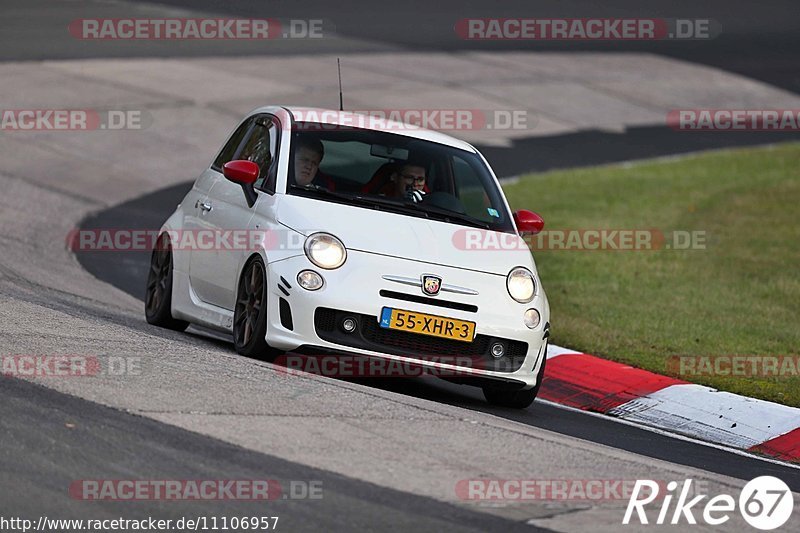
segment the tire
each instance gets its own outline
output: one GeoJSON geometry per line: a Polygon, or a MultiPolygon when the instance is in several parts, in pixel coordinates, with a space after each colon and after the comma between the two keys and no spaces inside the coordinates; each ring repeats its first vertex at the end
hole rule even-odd
{"type": "Polygon", "coordinates": [[[267,322],[267,280],[265,267],[261,258],[257,257],[247,263],[240,278],[237,288],[236,302],[234,311],[233,330],[234,346],[237,352],[242,355],[267,360],[273,359],[281,352],[270,347],[266,342],[267,322]]]}
{"type": "Polygon", "coordinates": [[[488,403],[498,406],[522,409],[529,407],[533,402],[537,396],[542,383],[546,361],[547,348],[547,344],[545,344],[543,355],[544,358],[537,376],[537,383],[533,388],[525,390],[510,389],[501,387],[484,386],[482,389],[484,396],[488,403]]]}
{"type": "Polygon", "coordinates": [[[173,283],[173,264],[170,239],[166,234],[162,234],[159,238],[151,256],[150,268],[146,287],[145,304],[145,314],[147,322],[153,325],[177,331],[183,331],[188,327],[189,322],[173,318],[171,314],[171,302],[173,283]]]}

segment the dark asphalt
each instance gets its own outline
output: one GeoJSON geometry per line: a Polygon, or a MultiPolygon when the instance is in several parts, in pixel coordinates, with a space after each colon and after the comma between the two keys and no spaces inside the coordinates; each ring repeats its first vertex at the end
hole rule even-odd
{"type": "Polygon", "coordinates": [[[546,531],[532,526],[378,486],[247,450],[204,436],[105,407],[20,380],[0,377],[0,472],[3,478],[0,514],[3,518],[19,517],[37,521],[40,516],[62,519],[172,519],[206,517],[279,517],[278,531],[340,532],[367,531],[546,531]],[[87,501],[70,497],[68,488],[73,481],[84,480],[278,480],[284,494],[291,495],[290,485],[322,487],[321,499],[279,499],[268,501],[87,501]]]}
{"type": "Polygon", "coordinates": [[[373,0],[351,0],[345,3],[316,0],[300,0],[289,2],[265,2],[261,0],[162,0],[145,4],[91,0],[60,2],[56,0],[3,0],[0,21],[0,60],[28,60],[103,57],[193,57],[211,55],[291,54],[320,52],[375,51],[391,47],[404,50],[438,50],[645,51],[709,65],[748,76],[800,93],[800,67],[796,58],[800,46],[800,21],[795,0],[782,0],[760,3],[743,0],[712,0],[705,2],[690,0],[623,0],[612,2],[592,0],[469,0],[409,0],[401,2],[377,2],[373,0]],[[198,14],[216,14],[240,17],[322,19],[344,37],[369,41],[362,45],[331,39],[281,40],[250,43],[242,41],[203,42],[145,41],[80,41],[71,37],[67,29],[69,22],[79,18],[100,18],[165,16],[162,7],[183,9],[198,14]],[[516,18],[650,18],[713,19],[721,28],[720,36],[710,40],[670,41],[549,42],[535,41],[464,41],[455,34],[454,25],[460,19],[471,17],[516,18]]]}
{"type": "Polygon", "coordinates": [[[278,18],[318,18],[331,21],[341,35],[396,46],[403,49],[459,51],[467,50],[608,51],[633,51],[650,52],[712,66],[761,80],[800,93],[800,72],[796,54],[800,47],[800,18],[796,17],[797,3],[791,0],[756,3],[745,0],[713,0],[700,3],[693,0],[625,0],[610,2],[591,0],[513,0],[509,1],[473,0],[466,2],[460,0],[385,2],[358,0],[342,4],[320,0],[265,4],[262,0],[227,1],[223,0],[161,0],[159,4],[200,9],[245,17],[263,16],[267,13],[278,18]],[[635,41],[619,42],[466,41],[457,37],[453,29],[457,20],[470,17],[513,18],[621,18],[713,19],[721,28],[721,34],[714,39],[698,41],[635,41]]]}

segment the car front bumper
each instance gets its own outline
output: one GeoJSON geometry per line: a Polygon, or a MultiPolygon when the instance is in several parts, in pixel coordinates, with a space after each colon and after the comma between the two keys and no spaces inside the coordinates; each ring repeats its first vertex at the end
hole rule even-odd
{"type": "Polygon", "coordinates": [[[346,263],[339,269],[328,271],[317,268],[303,255],[268,263],[268,331],[266,340],[273,347],[288,351],[303,347],[330,354],[350,353],[389,359],[468,377],[498,380],[524,388],[535,387],[549,334],[549,308],[545,294],[539,285],[535,298],[527,304],[517,303],[508,296],[505,276],[350,250],[346,263]],[[469,343],[378,327],[378,321],[384,306],[455,319],[476,322],[476,338],[469,343]],[[442,291],[435,297],[426,297],[420,288],[388,280],[384,276],[417,280],[425,273],[434,273],[443,279],[443,286],[452,285],[473,290],[479,294],[460,294],[442,291]],[[297,283],[297,273],[308,269],[316,271],[324,278],[324,286],[315,292],[304,289],[297,283]],[[530,308],[536,308],[542,317],[538,328],[530,329],[523,324],[523,313],[530,308]],[[345,316],[357,320],[357,330],[347,334],[339,325],[345,316]],[[491,355],[491,347],[498,342],[504,346],[504,355],[498,358],[491,355]]]}

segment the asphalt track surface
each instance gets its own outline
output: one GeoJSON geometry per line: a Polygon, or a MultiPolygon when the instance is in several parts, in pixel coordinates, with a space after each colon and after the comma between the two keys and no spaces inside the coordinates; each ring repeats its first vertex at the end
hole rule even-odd
{"type": "MultiPolygon", "coordinates": [[[[701,3],[690,0],[664,2],[627,0],[612,3],[589,0],[547,1],[528,2],[523,0],[496,2],[485,0],[466,2],[447,0],[432,4],[424,0],[387,3],[360,0],[343,5],[318,0],[311,2],[295,2],[270,6],[270,13],[279,18],[305,17],[331,20],[337,32],[344,36],[398,46],[416,51],[435,50],[457,51],[468,50],[606,51],[650,52],[716,67],[757,79],[796,92],[800,92],[800,74],[796,57],[800,44],[795,2],[783,0],[761,4],[740,0],[716,0],[701,3]],[[676,41],[580,42],[465,41],[456,37],[452,28],[456,20],[469,17],[514,18],[578,18],[607,17],[689,19],[713,19],[721,28],[720,36],[708,41],[676,41]]],[[[264,4],[258,0],[230,3],[223,0],[165,0],[163,4],[254,17],[264,12],[264,4]]]]}
{"type": "Polygon", "coordinates": [[[206,437],[94,404],[23,381],[8,380],[3,383],[3,400],[0,404],[0,426],[3,432],[3,446],[0,469],[4,474],[3,485],[16,487],[14,491],[4,490],[0,514],[25,517],[34,520],[45,511],[52,517],[107,519],[119,518],[138,519],[149,516],[177,521],[181,518],[279,516],[278,527],[286,531],[422,530],[427,531],[547,531],[535,527],[373,485],[250,451],[206,437]],[[132,506],[127,502],[99,501],[86,502],[69,496],[63,487],[79,479],[127,479],[132,472],[157,479],[266,479],[278,481],[282,490],[279,498],[266,502],[238,501],[208,502],[174,501],[141,501],[132,506]],[[312,481],[324,490],[324,498],[302,499],[303,489],[290,489],[290,483],[300,479],[312,481]],[[45,453],[58,442],[59,455],[45,453]]]}
{"type": "MultiPolygon", "coordinates": [[[[59,2],[52,0],[6,0],[3,4],[5,15],[0,23],[0,60],[29,60],[104,57],[157,57],[214,55],[281,54],[308,53],[315,50],[335,53],[355,50],[374,51],[391,47],[419,51],[433,50],[646,51],[717,67],[800,93],[800,73],[797,62],[797,51],[800,47],[795,1],[779,0],[762,4],[743,0],[714,0],[702,3],[691,0],[678,0],[669,2],[626,0],[610,3],[591,0],[535,1],[515,0],[500,2],[481,0],[465,2],[459,0],[386,2],[354,0],[343,3],[322,0],[283,2],[264,2],[260,0],[163,0],[149,4],[230,16],[317,19],[330,22],[339,36],[356,41],[271,42],[266,50],[262,44],[232,43],[182,43],[179,47],[170,42],[112,43],[100,48],[71,38],[64,31],[64,18],[131,16],[130,3],[101,1],[59,2]],[[457,20],[470,17],[517,18],[590,18],[595,17],[712,19],[721,26],[721,34],[712,40],[694,41],[559,42],[527,41],[466,41],[458,38],[453,29],[457,20]]],[[[144,4],[137,13],[146,13],[148,4],[144,4]]]]}
{"type": "MultiPolygon", "coordinates": [[[[72,518],[152,515],[162,517],[256,514],[248,503],[138,503],[135,508],[121,504],[76,502],[65,495],[64,485],[81,478],[236,478],[323,479],[326,497],[319,501],[277,501],[270,504],[269,514],[282,516],[287,531],[306,530],[491,530],[530,530],[534,527],[281,459],[14,379],[0,379],[0,471],[2,475],[0,510],[3,516],[40,515],[42,511],[72,518]]],[[[342,6],[329,2],[293,3],[271,5],[269,16],[331,19],[344,39],[331,43],[278,43],[269,54],[311,53],[323,47],[327,52],[389,49],[430,50],[508,49],[649,51],[720,67],[800,93],[797,56],[800,42],[791,2],[774,3],[768,10],[745,2],[715,2],[699,7],[693,2],[671,3],[668,9],[640,2],[615,3],[613,9],[586,2],[484,4],[453,2],[398,3],[388,8],[373,2],[342,12],[342,6]],[[452,37],[452,20],[472,16],[590,16],[707,17],[720,21],[725,31],[716,41],[700,43],[543,43],[465,43],[452,37]]],[[[775,475],[800,492],[800,470],[733,453],[538,402],[525,412],[488,407],[478,390],[432,380],[411,380],[358,380],[355,384],[501,417],[513,422],[616,448],[622,451],[744,480],[767,474],[775,475]]],[[[705,148],[758,144],[788,139],[786,135],[669,135],[665,127],[631,129],[624,133],[582,132],[563,136],[516,141],[512,148],[481,148],[501,175],[680,153],[705,148]],[[532,165],[529,155],[533,149],[542,155],[532,165]]],[[[5,2],[0,29],[0,60],[16,60],[104,57],[147,57],[261,54],[265,51],[237,43],[229,47],[179,46],[148,43],[135,47],[113,44],[102,51],[62,37],[64,12],[71,18],[112,15],[129,9],[125,2],[5,2]]],[[[99,212],[83,221],[83,228],[159,227],[190,185],[184,183],[99,212]]],[[[80,263],[97,278],[141,299],[147,254],[79,254],[80,263]]],[[[191,2],[192,10],[240,16],[265,16],[262,2],[191,2]]],[[[232,351],[232,345],[209,338],[188,334],[195,341],[232,351]]],[[[189,7],[189,2],[161,2],[163,6],[189,7]]]]}

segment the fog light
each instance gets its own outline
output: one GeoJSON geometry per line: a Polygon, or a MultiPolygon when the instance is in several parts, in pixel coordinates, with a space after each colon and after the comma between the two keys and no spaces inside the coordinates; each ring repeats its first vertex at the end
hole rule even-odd
{"type": "Polygon", "coordinates": [[[491,353],[493,357],[498,358],[502,357],[504,354],[504,346],[500,343],[496,343],[491,346],[491,353]]]}
{"type": "Polygon", "coordinates": [[[310,270],[303,270],[297,276],[297,281],[300,286],[309,291],[315,291],[322,287],[323,283],[323,279],[321,275],[314,271],[310,270]]]}
{"type": "Polygon", "coordinates": [[[357,323],[356,322],[354,318],[348,317],[343,320],[341,326],[344,331],[348,333],[352,333],[356,328],[357,323]]]}
{"type": "Polygon", "coordinates": [[[526,326],[530,329],[534,329],[540,324],[541,318],[540,313],[535,309],[532,308],[527,310],[524,314],[524,322],[526,326]]]}

